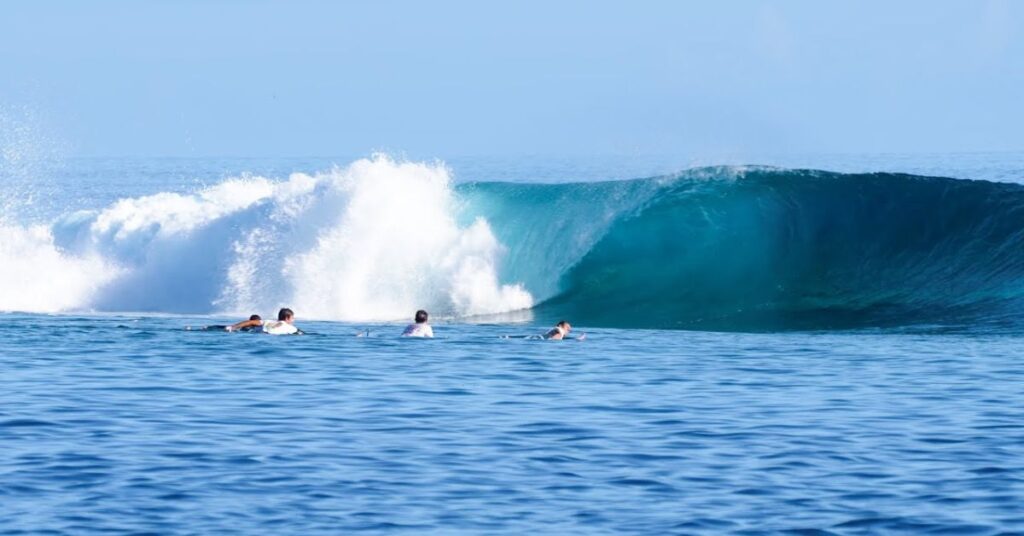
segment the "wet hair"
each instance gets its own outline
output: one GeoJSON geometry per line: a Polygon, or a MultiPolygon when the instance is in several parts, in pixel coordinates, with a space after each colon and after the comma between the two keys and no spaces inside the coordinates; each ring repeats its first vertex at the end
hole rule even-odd
{"type": "Polygon", "coordinates": [[[568,321],[562,320],[555,325],[559,327],[564,327],[569,325],[568,321]]]}
{"type": "Polygon", "coordinates": [[[424,323],[428,321],[428,313],[424,310],[418,310],[415,315],[415,323],[424,323]]]}
{"type": "Polygon", "coordinates": [[[251,321],[261,321],[262,319],[259,314],[254,314],[249,317],[250,322],[251,321]]]}
{"type": "Polygon", "coordinates": [[[278,321],[284,321],[294,317],[294,312],[289,308],[281,308],[278,314],[278,321]]]}

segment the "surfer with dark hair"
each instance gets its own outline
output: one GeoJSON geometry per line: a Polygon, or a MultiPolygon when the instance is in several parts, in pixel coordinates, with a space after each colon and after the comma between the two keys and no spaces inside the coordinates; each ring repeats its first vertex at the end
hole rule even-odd
{"type": "Polygon", "coordinates": [[[293,324],[294,316],[294,312],[289,308],[281,308],[278,314],[278,320],[264,322],[262,326],[262,331],[267,334],[278,335],[300,334],[304,333],[293,324]]]}
{"type": "Polygon", "coordinates": [[[550,330],[544,335],[544,338],[550,340],[562,340],[570,333],[571,329],[570,323],[564,320],[561,320],[550,330]]]}
{"type": "Polygon", "coordinates": [[[257,314],[252,314],[248,320],[242,321],[227,327],[225,331],[249,331],[255,328],[262,327],[263,323],[262,318],[257,314]]]}
{"type": "Polygon", "coordinates": [[[536,334],[522,336],[512,335],[503,335],[499,338],[506,339],[515,339],[544,340],[563,340],[570,339],[580,341],[586,340],[586,334],[583,333],[575,337],[569,337],[569,333],[573,330],[571,324],[567,321],[561,320],[551,329],[542,335],[536,334]]]}
{"type": "Polygon", "coordinates": [[[434,335],[431,327],[428,323],[429,315],[425,310],[418,310],[415,315],[414,319],[415,323],[408,325],[403,332],[401,336],[404,337],[411,337],[432,338],[434,335]]]}
{"type": "MultiPolygon", "coordinates": [[[[210,325],[197,329],[203,331],[225,331],[229,332],[240,331],[251,331],[262,326],[263,322],[260,316],[256,314],[252,314],[247,320],[230,325],[210,325]]],[[[185,328],[189,330],[193,328],[185,328]]]]}
{"type": "MultiPolygon", "coordinates": [[[[230,325],[213,325],[200,328],[203,331],[251,332],[259,330],[260,332],[274,335],[295,334],[302,334],[305,333],[293,325],[294,313],[290,308],[283,308],[278,312],[278,321],[263,321],[259,314],[250,315],[249,319],[230,325]]],[[[193,329],[186,327],[189,330],[193,329]]]]}

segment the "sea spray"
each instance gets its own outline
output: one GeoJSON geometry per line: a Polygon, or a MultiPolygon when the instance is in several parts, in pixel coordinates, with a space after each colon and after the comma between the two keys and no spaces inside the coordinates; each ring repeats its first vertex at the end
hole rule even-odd
{"type": "Polygon", "coordinates": [[[0,224],[38,224],[47,210],[56,187],[53,177],[64,165],[62,157],[66,150],[62,143],[49,132],[42,117],[30,106],[15,106],[0,102],[0,193],[0,224]]]}
{"type": "Polygon", "coordinates": [[[121,271],[96,254],[75,255],[59,247],[49,226],[40,223],[41,205],[46,204],[55,187],[51,179],[53,172],[61,167],[60,144],[46,133],[41,120],[31,107],[2,105],[0,109],[0,245],[0,311],[50,312],[82,307],[89,303],[102,286],[119,275],[121,271]]]}
{"type": "MultiPolygon", "coordinates": [[[[293,256],[281,256],[277,247],[261,249],[256,245],[276,230],[266,228],[244,248],[250,255],[240,255],[238,269],[243,273],[255,265],[277,265],[281,271],[279,283],[291,289],[292,301],[310,316],[346,320],[390,320],[407,318],[415,309],[428,308],[441,315],[458,316],[501,312],[531,307],[533,298],[520,286],[499,284],[496,267],[504,251],[482,218],[461,229],[455,222],[455,201],[449,173],[443,166],[395,162],[383,157],[361,161],[316,177],[320,192],[301,211],[304,237],[316,240],[293,256]],[[253,259],[252,251],[263,258],[253,259]]],[[[259,303],[235,304],[236,309],[252,308],[259,303]]],[[[296,221],[279,215],[276,219],[296,221]]]]}
{"type": "Polygon", "coordinates": [[[102,287],[122,274],[122,270],[96,254],[73,255],[68,253],[57,246],[49,229],[40,225],[26,226],[0,225],[0,311],[49,312],[86,308],[102,287]]]}
{"type": "Polygon", "coordinates": [[[497,273],[505,247],[496,240],[483,218],[461,227],[456,223],[456,203],[449,173],[443,166],[395,162],[383,155],[315,175],[297,173],[282,182],[251,176],[230,179],[192,194],[162,193],[117,201],[103,210],[71,213],[28,239],[7,243],[2,251],[11,286],[25,286],[32,278],[15,257],[42,258],[90,266],[63,283],[83,290],[63,291],[61,300],[45,299],[26,307],[26,297],[9,291],[0,296],[0,309],[142,311],[185,313],[269,313],[288,305],[305,317],[344,320],[399,320],[422,307],[442,316],[457,317],[525,309],[534,304],[529,293],[519,285],[500,284],[497,273]]]}

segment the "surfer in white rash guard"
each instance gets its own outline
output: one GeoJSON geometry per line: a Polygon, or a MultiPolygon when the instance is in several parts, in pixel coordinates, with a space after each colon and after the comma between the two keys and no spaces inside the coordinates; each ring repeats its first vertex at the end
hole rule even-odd
{"type": "Polygon", "coordinates": [[[568,321],[563,320],[558,322],[555,326],[544,335],[544,338],[550,340],[563,340],[570,332],[572,328],[568,321]]]}
{"type": "Polygon", "coordinates": [[[415,323],[407,326],[401,335],[403,337],[411,337],[432,338],[434,335],[431,327],[428,323],[428,313],[424,310],[418,310],[415,314],[415,323]]]}
{"type": "Polygon", "coordinates": [[[267,321],[263,323],[262,328],[263,333],[275,335],[281,335],[302,334],[303,332],[293,325],[294,313],[290,308],[283,308],[278,312],[278,321],[267,321]]]}

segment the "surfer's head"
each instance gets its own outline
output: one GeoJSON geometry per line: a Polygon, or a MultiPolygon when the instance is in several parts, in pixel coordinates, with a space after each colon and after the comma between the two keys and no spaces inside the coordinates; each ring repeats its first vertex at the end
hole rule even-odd
{"type": "Polygon", "coordinates": [[[250,322],[251,321],[261,321],[262,319],[259,314],[254,314],[249,317],[250,322]]]}
{"type": "Polygon", "coordinates": [[[424,310],[418,310],[415,314],[415,323],[420,324],[428,322],[428,313],[424,310]]]}
{"type": "Polygon", "coordinates": [[[569,333],[571,331],[571,327],[570,323],[564,320],[557,322],[556,327],[561,328],[565,334],[569,333]]]}
{"type": "Polygon", "coordinates": [[[289,308],[283,308],[279,310],[278,317],[278,321],[284,321],[289,323],[293,320],[294,316],[294,312],[289,308]]]}

